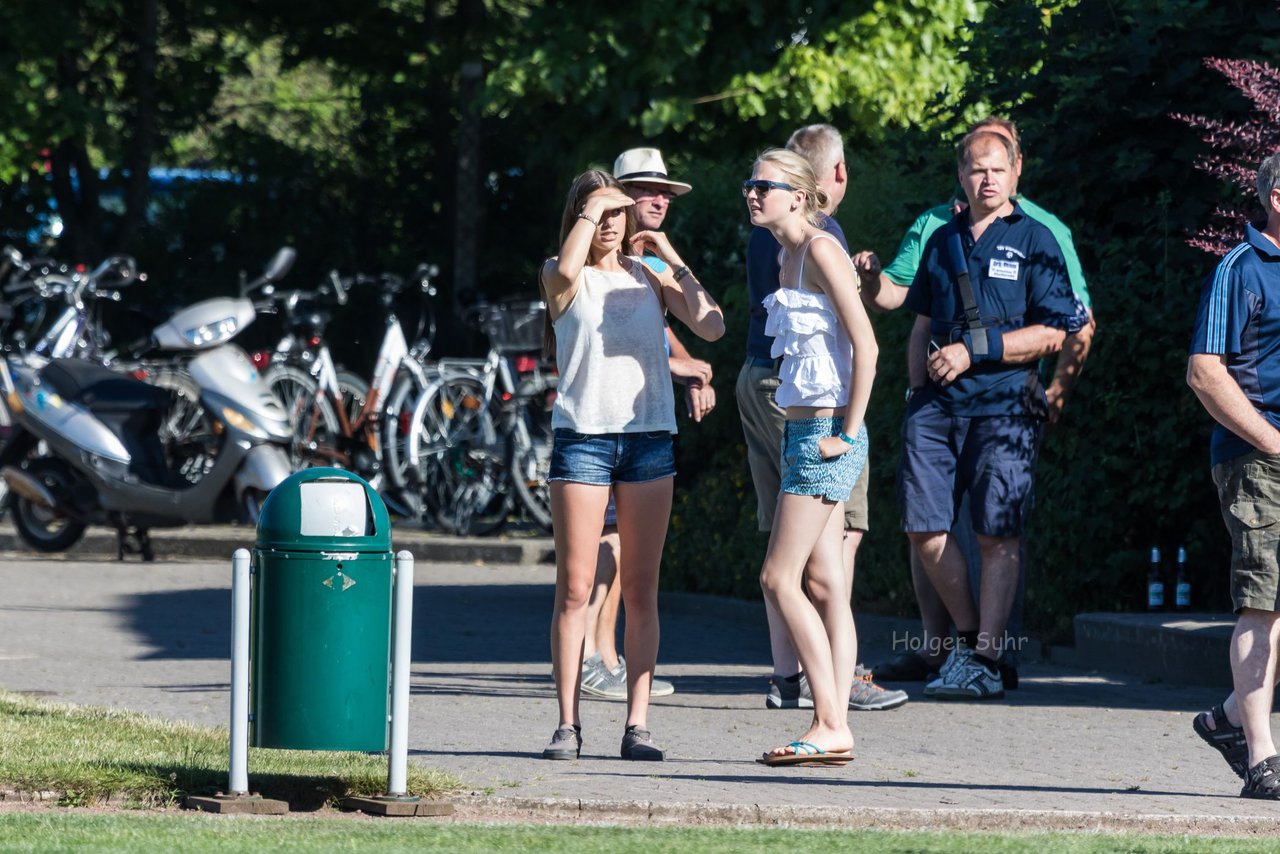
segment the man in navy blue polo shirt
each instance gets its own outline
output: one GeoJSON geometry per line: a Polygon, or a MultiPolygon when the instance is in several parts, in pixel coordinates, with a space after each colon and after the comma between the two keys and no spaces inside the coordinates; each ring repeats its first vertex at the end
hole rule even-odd
{"type": "Polygon", "coordinates": [[[1210,446],[1211,472],[1219,493],[1222,515],[1232,541],[1231,593],[1237,620],[1230,647],[1230,663],[1235,691],[1220,705],[1194,718],[1194,731],[1222,754],[1234,772],[1246,781],[1240,796],[1280,800],[1280,761],[1271,733],[1270,717],[1276,683],[1277,643],[1280,636],[1280,555],[1276,546],[1280,530],[1280,154],[1273,154],[1262,163],[1257,176],[1257,192],[1267,216],[1264,228],[1246,227],[1245,240],[1225,256],[1203,288],[1188,364],[1187,382],[1216,422],[1210,446]]]}
{"type": "Polygon", "coordinates": [[[929,380],[910,400],[904,425],[899,490],[903,526],[957,628],[960,641],[950,653],[937,679],[926,685],[926,695],[942,699],[984,699],[1004,696],[998,665],[1019,572],[1018,542],[1032,504],[1034,467],[1047,409],[1035,362],[1059,350],[1067,333],[1077,331],[1084,319],[1076,308],[1060,246],[1047,227],[1029,218],[1011,198],[1016,152],[1005,136],[980,129],[963,138],[958,148],[959,178],[969,206],[928,238],[920,267],[903,304],[917,315],[907,356],[913,387],[929,380]],[[958,509],[957,497],[967,491],[982,562],[981,588],[975,609],[964,557],[950,534],[958,509]]]}

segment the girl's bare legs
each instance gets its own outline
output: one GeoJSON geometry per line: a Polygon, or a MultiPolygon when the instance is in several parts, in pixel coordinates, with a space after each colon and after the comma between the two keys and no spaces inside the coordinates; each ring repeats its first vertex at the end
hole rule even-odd
{"type": "Polygon", "coordinates": [[[594,583],[600,536],[610,487],[553,480],[550,486],[554,541],[557,560],[557,578],[551,630],[551,650],[561,726],[580,725],[578,710],[583,649],[586,627],[586,612],[594,583]]]}
{"type": "MultiPolygon", "coordinates": [[[[846,599],[841,611],[832,604],[820,612],[802,591],[801,577],[808,563],[810,590],[821,589],[829,602],[832,596],[842,596],[845,585],[841,541],[842,517],[832,512],[838,505],[816,496],[784,494],[780,497],[761,575],[762,592],[780,614],[790,634],[814,696],[814,723],[801,738],[827,751],[851,751],[854,740],[847,721],[849,693],[854,663],[851,659],[852,618],[846,599]],[[823,617],[833,621],[831,627],[824,624],[823,617]]],[[[785,747],[772,752],[779,755],[792,752],[785,747]]]]}
{"type": "Polygon", "coordinates": [[[807,563],[806,572],[808,594],[825,628],[831,652],[832,672],[837,698],[846,698],[842,708],[846,713],[857,657],[857,637],[850,602],[852,582],[851,573],[846,569],[842,503],[836,503],[807,563]]]}
{"type": "Polygon", "coordinates": [[[624,639],[624,651],[627,658],[628,706],[627,726],[636,725],[645,730],[653,675],[655,667],[660,633],[657,605],[658,574],[672,505],[673,478],[667,478],[641,483],[614,483],[614,491],[621,550],[618,580],[626,616],[624,639]]]}
{"type": "Polygon", "coordinates": [[[619,664],[615,637],[620,603],[620,590],[616,581],[619,558],[619,540],[616,526],[607,526],[600,538],[594,587],[590,603],[587,609],[584,657],[588,658],[598,652],[607,668],[613,671],[619,664]]]}

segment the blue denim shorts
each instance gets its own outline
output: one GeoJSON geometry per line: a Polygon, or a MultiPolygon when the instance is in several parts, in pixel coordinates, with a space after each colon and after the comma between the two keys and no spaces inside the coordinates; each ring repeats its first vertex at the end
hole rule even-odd
{"type": "Polygon", "coordinates": [[[1034,502],[1034,472],[1042,431],[1042,422],[1028,416],[950,416],[932,401],[914,408],[910,405],[903,425],[898,487],[903,530],[909,532],[949,532],[957,519],[961,496],[968,491],[973,530],[978,534],[993,537],[1016,537],[1022,534],[1034,502]]]}
{"type": "Polygon", "coordinates": [[[584,434],[561,428],[554,431],[549,481],[565,481],[606,486],[615,483],[641,483],[674,476],[675,470],[672,434],[665,431],[630,433],[584,434]]]}
{"type": "Polygon", "coordinates": [[[861,427],[855,437],[855,444],[845,453],[830,459],[823,458],[817,449],[820,439],[838,434],[843,428],[843,416],[789,420],[785,421],[781,451],[781,492],[800,495],[819,495],[834,501],[847,501],[867,461],[869,442],[865,424],[861,427]]]}

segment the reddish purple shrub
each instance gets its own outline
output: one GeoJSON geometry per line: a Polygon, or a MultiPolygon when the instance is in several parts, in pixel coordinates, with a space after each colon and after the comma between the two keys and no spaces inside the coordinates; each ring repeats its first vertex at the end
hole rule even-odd
{"type": "Polygon", "coordinates": [[[1249,99],[1257,114],[1245,122],[1228,122],[1197,115],[1173,114],[1173,118],[1183,121],[1201,131],[1202,138],[1214,151],[1197,159],[1197,168],[1231,183],[1239,190],[1239,202],[1230,208],[1217,208],[1210,223],[1187,239],[1190,245],[1222,256],[1238,242],[1245,223],[1252,219],[1256,209],[1255,180],[1259,162],[1280,149],[1280,69],[1260,61],[1205,58],[1204,65],[1223,74],[1231,84],[1249,99]]]}

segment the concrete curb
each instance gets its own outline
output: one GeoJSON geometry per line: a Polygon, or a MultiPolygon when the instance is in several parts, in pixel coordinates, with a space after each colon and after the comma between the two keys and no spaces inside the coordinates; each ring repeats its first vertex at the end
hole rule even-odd
{"type": "MultiPolygon", "coordinates": [[[[481,563],[535,565],[555,562],[552,540],[547,537],[515,537],[473,538],[455,537],[404,527],[393,529],[393,548],[410,550],[418,561],[442,563],[481,563]]],[[[192,526],[184,528],[157,529],[152,532],[152,544],[158,558],[182,558],[212,560],[229,559],[235,548],[253,548],[255,531],[249,526],[192,526]]],[[[77,545],[67,552],[53,553],[34,552],[11,530],[0,531],[0,551],[35,555],[45,559],[66,559],[81,560],[92,557],[116,558],[117,538],[113,529],[91,528],[77,545]]],[[[127,560],[138,560],[138,556],[130,555],[127,560]]]]}
{"type": "Polygon", "coordinates": [[[453,821],[472,822],[646,826],[716,826],[888,830],[986,832],[1032,831],[1120,832],[1166,835],[1259,835],[1275,833],[1275,817],[1226,817],[1222,816],[986,809],[900,809],[847,807],[767,806],[752,804],[667,803],[573,799],[548,799],[497,797],[474,794],[455,798],[453,821]]]}
{"type": "Polygon", "coordinates": [[[1082,613],[1074,618],[1074,631],[1078,663],[1083,667],[1134,674],[1148,679],[1215,687],[1229,691],[1233,688],[1229,662],[1229,644],[1236,622],[1230,614],[1110,613],[1082,613]]]}

